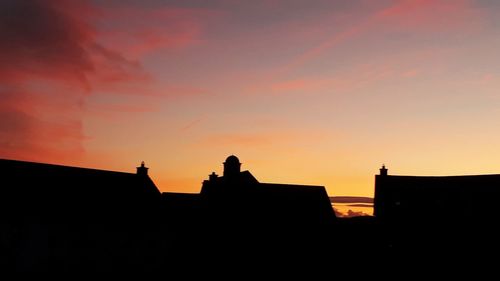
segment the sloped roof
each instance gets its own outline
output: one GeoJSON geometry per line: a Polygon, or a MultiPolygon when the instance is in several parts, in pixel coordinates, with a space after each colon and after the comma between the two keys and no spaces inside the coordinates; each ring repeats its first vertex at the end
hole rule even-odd
{"type": "Polygon", "coordinates": [[[64,212],[86,214],[132,212],[148,204],[155,200],[159,200],[160,192],[149,177],[128,173],[66,166],[13,160],[0,159],[0,177],[2,182],[0,190],[0,197],[5,206],[18,210],[19,213],[34,214],[48,212],[51,217],[64,216],[64,212]]]}
{"type": "Polygon", "coordinates": [[[203,185],[201,194],[205,199],[209,200],[211,208],[218,209],[219,213],[229,210],[248,218],[257,218],[269,221],[284,222],[306,222],[331,221],[335,216],[326,189],[322,186],[295,185],[289,184],[261,183],[248,171],[243,171],[237,176],[233,176],[229,178],[221,177],[205,181],[203,185]]]}
{"type": "Polygon", "coordinates": [[[257,187],[257,192],[258,196],[266,199],[272,207],[274,209],[281,209],[287,212],[287,216],[292,217],[297,220],[329,220],[335,217],[326,189],[322,186],[299,185],[289,184],[261,183],[257,187]]]}

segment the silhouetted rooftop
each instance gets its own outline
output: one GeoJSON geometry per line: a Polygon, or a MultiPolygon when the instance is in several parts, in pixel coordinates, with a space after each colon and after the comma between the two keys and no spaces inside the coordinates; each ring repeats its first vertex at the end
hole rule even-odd
{"type": "Polygon", "coordinates": [[[220,177],[213,173],[203,183],[201,192],[202,198],[211,209],[218,209],[218,215],[226,215],[222,212],[228,213],[232,212],[248,219],[253,220],[281,222],[301,224],[302,223],[331,222],[335,217],[333,210],[324,186],[316,186],[284,184],[261,183],[248,171],[240,171],[240,162],[236,156],[230,155],[224,163],[224,176],[220,177]]]}
{"type": "Polygon", "coordinates": [[[3,205],[19,210],[19,214],[38,215],[46,215],[51,219],[79,214],[86,217],[99,214],[106,215],[135,212],[141,212],[143,206],[151,205],[151,202],[159,200],[160,192],[150,178],[146,175],[138,175],[134,173],[129,173],[49,164],[12,160],[0,159],[0,176],[2,180],[2,186],[0,190],[3,205]]]}
{"type": "Polygon", "coordinates": [[[240,163],[239,159],[235,155],[231,155],[226,158],[225,163],[240,163]]]}
{"type": "Polygon", "coordinates": [[[496,213],[497,202],[500,195],[500,174],[489,174],[487,175],[432,176],[376,175],[374,214],[379,218],[396,218],[407,221],[416,220],[439,220],[446,217],[447,221],[456,220],[477,219],[479,212],[481,217],[489,217],[496,213]]]}

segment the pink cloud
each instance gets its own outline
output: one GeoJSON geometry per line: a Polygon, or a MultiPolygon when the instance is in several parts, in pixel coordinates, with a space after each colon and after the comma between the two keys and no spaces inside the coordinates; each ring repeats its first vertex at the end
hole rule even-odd
{"type": "Polygon", "coordinates": [[[200,29],[198,18],[203,11],[168,10],[148,11],[118,11],[115,18],[130,23],[121,31],[128,36],[118,34],[118,42],[99,42],[100,38],[107,35],[95,23],[108,16],[113,16],[112,11],[104,12],[89,1],[58,1],[41,0],[25,1],[7,0],[0,2],[0,86],[0,116],[0,157],[17,158],[36,160],[70,159],[64,155],[70,155],[73,160],[83,156],[85,136],[81,120],[88,109],[95,112],[101,110],[139,112],[153,108],[144,100],[131,106],[119,103],[91,109],[85,106],[87,97],[92,94],[109,95],[125,94],[169,96],[198,94],[202,90],[188,86],[178,85],[155,85],[154,77],[143,68],[139,56],[158,48],[177,47],[185,46],[196,40],[200,29]],[[133,60],[125,51],[138,56],[133,60]],[[131,44],[119,45],[121,39],[131,44]]]}
{"type": "Polygon", "coordinates": [[[340,44],[361,33],[369,25],[369,21],[364,21],[354,25],[344,30],[339,32],[333,36],[323,42],[317,46],[310,49],[306,51],[299,56],[295,58],[288,64],[279,72],[288,72],[292,69],[299,67],[311,60],[315,59],[321,55],[326,51],[340,44]]]}
{"type": "Polygon", "coordinates": [[[345,66],[340,70],[330,74],[314,75],[303,75],[293,79],[280,79],[280,77],[273,77],[273,80],[265,79],[253,84],[251,90],[254,92],[272,93],[276,95],[287,95],[291,94],[312,95],[318,94],[323,95],[327,95],[331,97],[344,95],[352,93],[362,93],[371,87],[386,83],[404,82],[417,77],[435,77],[446,72],[448,63],[456,57],[462,54],[455,49],[445,46],[441,47],[431,46],[416,49],[412,48],[399,50],[399,52],[387,54],[380,58],[371,59],[371,62],[362,62],[345,66]]]}
{"type": "Polygon", "coordinates": [[[203,28],[210,19],[215,18],[221,13],[215,10],[196,8],[176,8],[172,7],[152,8],[143,7],[143,8],[120,6],[101,10],[101,12],[105,15],[106,25],[101,28],[99,36],[100,41],[109,46],[113,46],[129,56],[137,58],[141,57],[155,51],[167,48],[183,48],[199,42],[203,28]]]}
{"type": "Polygon", "coordinates": [[[83,21],[74,17],[70,11],[75,8],[81,9],[84,16],[91,13],[83,3],[67,3],[63,1],[2,1],[0,5],[0,62],[0,98],[4,101],[0,107],[0,155],[4,157],[39,160],[57,156],[71,155],[76,158],[83,153],[82,141],[84,137],[78,109],[78,101],[90,89],[87,74],[93,72],[95,67],[86,48],[92,41],[94,30],[83,21]],[[50,90],[67,86],[74,90],[61,94],[50,90]],[[70,113],[65,110],[68,106],[77,109],[70,113]],[[75,101],[77,106],[73,107],[75,101]]]}
{"type": "Polygon", "coordinates": [[[271,87],[273,91],[280,92],[286,91],[287,92],[291,91],[304,90],[310,90],[320,88],[324,85],[326,81],[319,79],[292,79],[294,80],[289,80],[277,82],[272,84],[271,87]]]}
{"type": "Polygon", "coordinates": [[[93,117],[105,121],[117,121],[123,120],[123,116],[129,115],[142,114],[159,110],[159,105],[151,101],[143,101],[139,102],[122,98],[117,99],[109,101],[91,101],[87,102],[85,111],[85,115],[93,117]]]}
{"type": "Polygon", "coordinates": [[[386,32],[405,32],[413,34],[418,33],[438,33],[456,31],[463,33],[471,30],[475,30],[482,25],[480,10],[474,8],[472,1],[468,0],[459,0],[455,1],[443,0],[404,0],[402,1],[397,1],[390,6],[379,9],[373,12],[369,15],[359,19],[352,18],[353,23],[340,30],[317,45],[308,49],[301,54],[297,56],[275,72],[272,76],[286,74],[302,66],[308,62],[317,59],[331,49],[369,33],[376,33],[381,35],[386,32]]]}
{"type": "Polygon", "coordinates": [[[139,62],[127,59],[118,52],[100,45],[96,40],[96,29],[88,23],[99,15],[89,1],[48,1],[44,0],[22,1],[7,0],[0,3],[0,78],[0,98],[2,102],[0,106],[0,157],[47,161],[56,159],[75,160],[84,154],[83,142],[86,138],[81,121],[84,109],[84,100],[92,91],[112,84],[146,80],[147,76],[139,62]]]}
{"type": "Polygon", "coordinates": [[[3,80],[13,83],[25,81],[30,75],[38,77],[62,79],[68,81],[77,82],[83,87],[87,86],[85,74],[94,70],[94,66],[85,48],[92,42],[93,31],[86,23],[76,19],[67,12],[68,5],[55,6],[58,1],[51,3],[44,1],[37,0],[29,2],[3,1],[1,7],[5,14],[1,16],[0,43],[0,59],[2,63],[0,70],[3,80]]]}
{"type": "MultiPolygon", "coordinates": [[[[329,93],[344,94],[351,91],[365,87],[373,83],[397,77],[398,72],[398,68],[391,59],[387,59],[389,60],[382,63],[359,64],[347,69],[343,72],[326,77],[309,77],[287,80],[281,80],[274,82],[270,82],[266,81],[258,86],[265,91],[270,91],[276,94],[287,94],[300,93],[309,95],[313,95],[317,93],[323,93],[326,91],[329,93]]],[[[404,72],[400,76],[408,74],[404,72]]]]}
{"type": "Polygon", "coordinates": [[[48,161],[55,159],[65,160],[64,161],[77,159],[84,151],[81,141],[84,137],[82,134],[82,122],[76,119],[70,120],[45,120],[35,115],[16,110],[10,110],[0,109],[0,117],[2,121],[0,123],[0,157],[40,161],[48,161]]]}
{"type": "Polygon", "coordinates": [[[402,77],[406,77],[409,78],[417,76],[419,74],[419,70],[415,69],[411,69],[409,70],[403,71],[401,74],[402,77]]]}
{"type": "Polygon", "coordinates": [[[377,20],[395,25],[399,29],[411,29],[412,31],[439,32],[446,30],[469,27],[472,23],[476,23],[480,16],[477,10],[473,8],[473,2],[469,0],[457,0],[453,1],[447,0],[406,0],[400,1],[389,7],[380,11],[377,15],[377,20]]]}
{"type": "Polygon", "coordinates": [[[349,91],[360,85],[358,84],[363,77],[368,78],[369,73],[366,71],[361,73],[358,69],[355,74],[350,71],[335,76],[327,77],[308,77],[274,82],[269,85],[264,84],[260,87],[269,87],[271,92],[276,94],[280,94],[303,93],[309,95],[313,95],[319,92],[327,91],[344,92],[349,91]]]}

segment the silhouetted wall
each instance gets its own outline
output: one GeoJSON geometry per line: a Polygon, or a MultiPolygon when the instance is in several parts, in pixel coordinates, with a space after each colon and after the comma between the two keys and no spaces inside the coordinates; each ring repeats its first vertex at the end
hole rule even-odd
{"type": "Polygon", "coordinates": [[[426,221],[441,220],[461,222],[476,221],[497,216],[500,194],[500,175],[454,176],[433,177],[411,176],[376,175],[375,182],[374,214],[377,218],[385,220],[426,221]]]}

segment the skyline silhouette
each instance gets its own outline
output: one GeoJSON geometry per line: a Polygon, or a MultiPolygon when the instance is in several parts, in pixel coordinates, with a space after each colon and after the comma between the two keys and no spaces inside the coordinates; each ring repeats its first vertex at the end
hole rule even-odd
{"type": "Polygon", "coordinates": [[[324,270],[351,265],[352,259],[358,255],[384,258],[372,260],[371,265],[383,268],[387,263],[396,264],[432,252],[432,256],[426,258],[426,262],[456,261],[465,263],[471,255],[481,261],[483,252],[500,250],[496,200],[500,192],[500,175],[491,175],[432,177],[391,175],[384,165],[374,180],[375,198],[335,196],[329,198],[324,187],[260,182],[247,170],[242,170],[240,160],[231,154],[223,164],[225,172],[220,176],[212,172],[202,183],[198,194],[161,192],[148,174],[149,167],[143,162],[138,166],[135,173],[128,173],[23,161],[0,159],[0,176],[2,183],[0,194],[0,267],[5,272],[57,273],[86,272],[117,272],[181,273],[201,267],[219,271],[221,264],[237,266],[233,270],[252,270],[257,273],[281,269],[277,261],[282,264],[299,266],[303,269],[317,268],[319,264],[330,264],[324,270]],[[375,216],[336,217],[333,208],[336,202],[374,204],[375,216]],[[478,214],[477,209],[485,202],[490,204],[478,214]]]}
{"type": "MultiPolygon", "coordinates": [[[[203,182],[198,193],[161,192],[147,173],[149,169],[143,160],[136,169],[136,175],[144,177],[154,191],[150,192],[173,198],[166,201],[174,201],[178,198],[188,198],[194,202],[201,199],[195,199],[199,194],[203,197],[214,197],[209,194],[220,194],[222,201],[236,199],[242,206],[244,201],[257,201],[253,196],[274,198],[270,201],[277,201],[277,197],[283,197],[279,193],[300,189],[320,192],[315,196],[324,197],[320,200],[316,200],[320,205],[329,202],[338,217],[372,216],[378,213],[379,217],[391,218],[394,211],[405,218],[429,217],[449,214],[448,209],[453,209],[454,215],[473,218],[475,210],[487,208],[483,215],[493,214],[497,192],[497,186],[500,182],[500,174],[437,176],[414,176],[389,174],[387,167],[383,164],[379,174],[375,176],[374,197],[346,196],[336,196],[336,194],[328,194],[323,186],[302,185],[290,184],[261,183],[247,170],[241,171],[241,164],[235,155],[230,155],[223,164],[224,168],[222,177],[213,172],[203,182]],[[262,189],[262,193],[249,194],[245,193],[251,185],[254,190],[262,189]],[[358,211],[349,207],[358,207],[365,211],[358,211]],[[376,208],[371,212],[366,212],[366,209],[376,208]],[[239,186],[244,188],[235,188],[231,186],[239,186]],[[345,207],[339,210],[338,205],[345,207]],[[407,212],[404,208],[410,208],[407,212]]],[[[8,159],[0,159],[3,166],[3,173],[7,175],[11,173],[19,180],[29,175],[37,177],[47,172],[53,176],[71,179],[71,170],[75,171],[80,170],[84,172],[77,181],[92,180],[92,173],[108,173],[118,175],[130,175],[131,173],[61,165],[57,164],[30,162],[8,159]]],[[[13,181],[7,184],[26,186],[36,185],[36,181],[29,179],[26,183],[13,181]]],[[[113,192],[119,193],[121,188],[116,185],[113,192]]],[[[305,195],[298,192],[297,199],[305,195]]],[[[111,176],[106,183],[111,184],[111,176]]],[[[109,200],[115,195],[107,195],[109,200]]],[[[26,191],[20,191],[19,197],[26,191]]],[[[67,195],[61,194],[61,200],[67,195]]],[[[81,188],[86,184],[80,182],[81,188]]],[[[140,200],[136,198],[127,200],[140,200]]],[[[248,206],[255,203],[247,203],[248,206]]],[[[67,183],[71,185],[77,183],[67,183]]]]}

